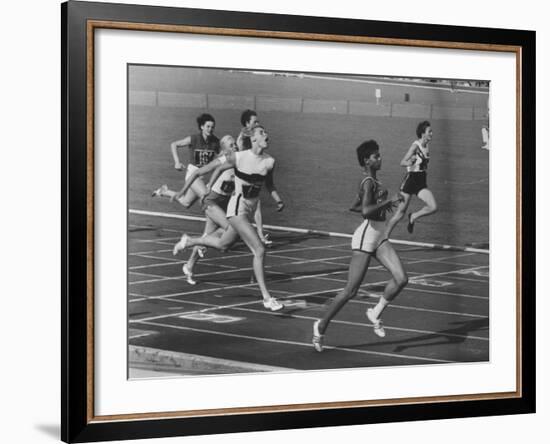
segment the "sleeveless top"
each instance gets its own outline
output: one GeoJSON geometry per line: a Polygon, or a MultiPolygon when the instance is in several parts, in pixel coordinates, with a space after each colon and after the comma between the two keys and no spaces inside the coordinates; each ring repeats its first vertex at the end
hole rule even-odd
{"type": "MultiPolygon", "coordinates": [[[[235,153],[235,166],[234,170],[235,178],[235,195],[241,195],[247,199],[254,199],[258,198],[262,186],[268,173],[272,170],[275,162],[273,158],[267,154],[263,153],[259,155],[253,153],[251,150],[240,151],[235,153]]],[[[225,156],[219,158],[222,163],[226,162],[225,156]]]]}
{"type": "Polygon", "coordinates": [[[218,194],[228,196],[232,194],[235,188],[235,184],[234,177],[235,179],[234,169],[231,168],[222,172],[218,178],[213,184],[211,189],[218,194]]]}
{"type": "MultiPolygon", "coordinates": [[[[367,176],[360,182],[358,196],[361,201],[362,202],[365,191],[364,187],[367,181],[371,180],[374,186],[373,193],[375,197],[376,204],[380,203],[387,199],[388,194],[388,190],[382,187],[382,183],[370,176],[367,176]]],[[[373,215],[367,218],[368,220],[382,221],[386,221],[386,213],[387,209],[380,209],[373,215]]]]}
{"type": "Polygon", "coordinates": [[[200,168],[213,160],[220,150],[219,139],[214,135],[209,136],[206,141],[204,139],[201,134],[195,134],[191,136],[189,147],[190,158],[189,163],[194,165],[200,168]]]}
{"type": "Polygon", "coordinates": [[[429,152],[429,146],[423,147],[421,141],[417,140],[412,143],[415,145],[415,151],[412,158],[414,163],[410,166],[407,166],[407,172],[415,172],[426,171],[430,157],[429,152]]]}

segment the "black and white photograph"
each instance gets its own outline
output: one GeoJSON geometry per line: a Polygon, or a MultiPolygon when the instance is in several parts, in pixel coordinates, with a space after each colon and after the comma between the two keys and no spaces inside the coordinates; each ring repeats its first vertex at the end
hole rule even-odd
{"type": "Polygon", "coordinates": [[[301,72],[142,64],[128,64],[127,71],[127,298],[128,375],[129,379],[190,377],[272,372],[296,372],[377,367],[449,365],[490,362],[490,162],[490,81],[484,79],[420,78],[343,73],[301,72]]]}
{"type": "Polygon", "coordinates": [[[550,93],[550,31],[542,2],[528,0],[513,8],[473,0],[449,5],[434,1],[367,2],[172,0],[29,1],[8,3],[1,32],[3,44],[3,245],[2,392],[2,442],[43,444],[56,442],[231,443],[370,443],[466,444],[489,440],[501,443],[543,442],[550,418],[548,337],[550,333],[546,248],[550,246],[548,184],[544,177],[550,161],[546,131],[550,93]]]}

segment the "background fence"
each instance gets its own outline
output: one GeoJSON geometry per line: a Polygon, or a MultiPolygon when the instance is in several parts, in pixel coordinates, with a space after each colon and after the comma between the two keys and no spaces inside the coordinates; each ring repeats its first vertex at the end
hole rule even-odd
{"type": "Polygon", "coordinates": [[[171,92],[156,90],[131,90],[129,94],[129,105],[143,106],[221,110],[225,109],[234,110],[254,109],[259,112],[279,111],[294,113],[354,115],[360,116],[396,117],[437,120],[486,120],[488,116],[488,107],[474,106],[445,106],[434,104],[408,103],[405,96],[403,102],[375,102],[348,100],[315,99],[302,97],[279,97],[259,95],[237,95],[171,92]]]}

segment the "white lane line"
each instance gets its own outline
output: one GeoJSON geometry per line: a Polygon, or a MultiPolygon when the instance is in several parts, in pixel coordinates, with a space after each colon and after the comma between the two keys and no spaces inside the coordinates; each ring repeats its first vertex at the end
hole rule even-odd
{"type": "MultiPolygon", "coordinates": [[[[153,300],[157,298],[179,296],[183,296],[208,292],[215,290],[216,289],[204,289],[188,292],[181,292],[167,295],[149,296],[146,298],[149,300],[153,300]]],[[[290,278],[291,281],[322,277],[341,273],[341,271],[333,272],[320,274],[306,275],[290,278]]],[[[257,283],[251,283],[247,284],[231,285],[225,287],[219,288],[220,290],[253,287],[257,287],[257,283]]],[[[382,285],[387,283],[387,280],[371,283],[366,283],[361,286],[361,288],[365,288],[373,286],[382,285]]],[[[451,272],[442,272],[440,273],[435,273],[416,276],[415,278],[421,278],[445,275],[451,272]]],[[[308,293],[311,294],[320,294],[332,291],[341,291],[344,287],[335,289],[308,293]]],[[[475,270],[482,267],[474,267],[463,269],[464,270],[475,270]]],[[[468,296],[470,297],[480,299],[488,299],[488,298],[473,296],[468,296]]],[[[141,300],[134,300],[130,302],[137,302],[141,300]]]]}
{"type": "Polygon", "coordinates": [[[467,278],[460,276],[448,276],[449,279],[454,279],[462,281],[472,282],[488,284],[489,280],[488,278],[484,279],[477,279],[467,278]]]}
{"type": "MultiPolygon", "coordinates": [[[[393,239],[390,239],[390,242],[401,245],[420,246],[435,249],[452,250],[472,252],[485,254],[489,254],[489,250],[443,244],[417,242],[393,239]]],[[[275,231],[281,231],[304,234],[312,234],[333,237],[338,237],[351,239],[352,235],[351,234],[299,228],[267,225],[263,228],[275,231]]],[[[202,218],[179,214],[173,213],[155,212],[143,210],[129,209],[129,213],[133,214],[171,218],[187,220],[206,220],[202,218]]]]}
{"type": "MultiPolygon", "coordinates": [[[[349,250],[347,255],[343,255],[331,257],[323,258],[312,258],[308,259],[308,258],[288,256],[282,255],[277,252],[273,253],[268,251],[268,256],[283,259],[294,261],[301,261],[305,262],[309,261],[313,262],[317,262],[333,260],[345,259],[349,259],[351,256],[349,250]]],[[[298,251],[302,252],[305,251],[301,249],[298,251]]],[[[343,265],[342,263],[338,265],[343,265]]]]}
{"type": "MultiPolygon", "coordinates": [[[[219,332],[182,326],[178,326],[174,325],[157,323],[146,321],[148,322],[141,322],[146,325],[173,329],[190,331],[228,337],[251,340],[261,342],[266,342],[274,344],[300,346],[307,347],[311,349],[312,345],[308,343],[301,342],[258,337],[224,332],[219,332]]],[[[326,346],[325,349],[333,349],[351,352],[355,353],[404,359],[419,361],[429,362],[450,363],[455,361],[444,360],[432,358],[426,358],[401,354],[378,352],[366,350],[362,350],[343,347],[336,347],[326,346]]]]}
{"type": "Polygon", "coordinates": [[[128,253],[128,256],[138,256],[143,254],[147,255],[152,254],[158,254],[171,252],[174,250],[171,248],[169,249],[155,250],[151,250],[139,252],[132,252],[128,253]]]}
{"type": "MultiPolygon", "coordinates": [[[[166,260],[173,261],[167,264],[163,263],[164,266],[181,264],[182,265],[188,262],[188,260],[184,260],[168,258],[148,256],[137,255],[133,257],[147,258],[161,260],[166,260]]],[[[209,267],[216,267],[230,269],[237,269],[238,267],[232,265],[220,264],[216,262],[208,262],[204,260],[199,259],[201,265],[209,267]]],[[[131,274],[133,271],[151,267],[151,266],[156,267],[156,264],[145,265],[134,266],[127,268],[131,274]]]]}
{"type": "Polygon", "coordinates": [[[488,296],[484,296],[467,294],[451,292],[440,291],[436,290],[430,290],[422,288],[422,289],[418,288],[414,288],[407,285],[403,291],[412,291],[416,292],[433,294],[440,295],[446,295],[456,297],[475,299],[484,300],[488,300],[489,298],[488,296]]]}
{"type": "MultiPolygon", "coordinates": [[[[156,257],[151,255],[139,254],[138,255],[134,255],[134,256],[142,258],[154,259],[157,260],[169,261],[171,263],[166,265],[174,265],[172,264],[179,262],[183,262],[179,259],[177,259],[166,257],[156,257]]],[[[154,266],[154,264],[149,264],[151,265],[139,266],[139,267],[154,266]]],[[[135,269],[133,267],[129,267],[129,270],[135,269]]]]}
{"type": "MultiPolygon", "coordinates": [[[[200,262],[202,263],[210,261],[222,261],[236,258],[251,257],[252,255],[249,251],[243,252],[236,251],[232,251],[230,255],[226,255],[203,259],[202,258],[200,262]]],[[[298,252],[302,252],[308,250],[328,249],[331,246],[316,246],[283,250],[279,250],[278,253],[298,252]]],[[[136,269],[143,268],[151,266],[165,266],[171,264],[162,263],[155,264],[140,266],[130,267],[130,269],[136,269]]],[[[268,256],[272,256],[272,253],[268,251],[268,256]]],[[[138,255],[143,253],[134,253],[138,255]]],[[[172,249],[164,251],[172,251],[172,249]]]]}
{"type": "MultiPolygon", "coordinates": [[[[319,277],[320,280],[324,280],[328,281],[337,282],[343,284],[343,283],[347,283],[347,279],[339,279],[334,277],[330,277],[322,276],[324,277],[319,277]]],[[[419,272],[408,272],[409,275],[414,275],[413,278],[420,277],[415,275],[421,275],[421,273],[419,272]]],[[[385,272],[385,268],[381,267],[379,268],[371,267],[373,268],[369,268],[369,270],[378,270],[376,271],[384,270],[385,272]]],[[[368,284],[361,284],[364,285],[371,285],[367,283],[368,284]]]]}
{"type": "MultiPolygon", "coordinates": [[[[467,266],[465,267],[472,266],[476,266],[481,265],[483,264],[468,263],[451,261],[447,260],[438,260],[434,262],[436,262],[439,264],[451,265],[460,266],[467,266]]],[[[402,256],[404,255],[400,255],[400,256],[403,261],[406,260],[419,260],[419,258],[411,258],[413,257],[406,258],[402,256]]],[[[489,268],[489,265],[482,265],[488,268],[489,268]]],[[[470,255],[474,255],[476,254],[472,254],[470,255]]],[[[457,256],[455,257],[459,257],[461,256],[457,256]]]]}
{"type": "MultiPolygon", "coordinates": [[[[317,317],[299,315],[280,312],[274,313],[264,310],[259,310],[252,308],[244,308],[248,305],[259,304],[259,301],[252,301],[246,303],[222,306],[205,302],[191,301],[184,302],[189,305],[197,305],[206,308],[176,313],[178,314],[162,315],[132,320],[131,319],[130,323],[175,317],[180,318],[186,316],[197,314],[202,314],[223,309],[227,309],[265,315],[284,316],[285,318],[300,319],[304,319],[314,321],[318,319],[317,317]]],[[[438,332],[427,330],[422,330],[400,327],[393,327],[383,324],[388,330],[403,331],[410,333],[433,335],[446,336],[453,338],[468,339],[480,341],[489,341],[489,339],[480,336],[462,335],[454,333],[438,332]]],[[[479,319],[488,319],[488,316],[426,309],[399,305],[391,305],[390,308],[394,308],[402,310],[407,310],[445,315],[468,317],[479,319]]],[[[348,321],[333,319],[331,323],[346,325],[364,327],[372,327],[370,323],[348,321]]],[[[370,302],[360,301],[352,299],[351,303],[365,306],[375,304],[375,302],[370,302]]],[[[176,302],[182,304],[182,300],[176,299],[164,298],[163,301],[170,302],[176,302]]],[[[283,299],[293,299],[298,296],[291,296],[283,299]]]]}
{"type": "MultiPolygon", "coordinates": [[[[332,292],[338,292],[342,290],[342,288],[337,289],[333,289],[294,294],[285,298],[286,299],[291,299],[308,296],[319,295],[332,292]]],[[[249,301],[236,304],[225,305],[217,306],[212,309],[228,309],[245,306],[258,303],[260,301],[249,301]]],[[[145,320],[153,320],[182,315],[189,312],[182,312],[180,313],[174,313],[167,315],[161,315],[145,318],[145,320]]],[[[366,284],[361,287],[362,288],[385,284],[387,280],[366,284]]],[[[147,298],[147,300],[160,299],[168,297],[173,297],[173,295],[166,295],[162,296],[154,296],[147,298]]],[[[437,273],[435,274],[431,274],[421,275],[422,278],[445,274],[446,273],[437,273]]],[[[132,300],[131,303],[139,301],[137,300],[132,300]]],[[[295,279],[298,280],[304,277],[300,277],[295,279]]],[[[242,286],[235,286],[236,289],[242,286]]],[[[184,296],[189,293],[183,293],[184,296]]]]}
{"type": "Polygon", "coordinates": [[[152,239],[132,239],[132,242],[141,243],[161,243],[169,241],[177,242],[182,237],[180,236],[176,237],[171,237],[152,239]]]}
{"type": "MultiPolygon", "coordinates": [[[[468,313],[447,311],[443,310],[428,309],[419,307],[406,306],[393,304],[389,307],[391,308],[412,311],[429,313],[445,315],[469,317],[483,319],[488,319],[488,316],[468,313]]],[[[365,305],[375,305],[375,302],[368,302],[354,299],[349,302],[353,303],[365,305]]],[[[372,298],[375,299],[374,295],[372,298]]]]}
{"type": "MultiPolygon", "coordinates": [[[[253,271],[253,267],[246,267],[242,268],[238,268],[229,270],[224,270],[206,273],[194,274],[195,278],[199,277],[219,275],[238,272],[253,271]]],[[[274,268],[282,266],[279,264],[275,264],[273,265],[267,265],[263,267],[267,275],[268,274],[287,275],[287,273],[273,270],[274,268]]],[[[307,261],[302,261],[290,262],[283,265],[296,265],[312,263],[322,261],[320,260],[305,260],[307,261]]],[[[154,282],[154,279],[149,281],[138,282],[134,282],[128,283],[132,285],[137,284],[154,282]]],[[[158,279],[161,281],[168,279],[168,278],[163,276],[158,279]]],[[[132,267],[130,271],[131,272],[135,271],[136,268],[132,267]]],[[[174,265],[172,262],[168,265],[174,265]]]]}
{"type": "MultiPolygon", "coordinates": [[[[443,310],[429,309],[425,308],[392,304],[390,308],[420,312],[432,313],[435,314],[457,316],[469,317],[483,319],[487,319],[489,316],[460,312],[455,312],[443,310]]],[[[178,299],[167,297],[158,300],[178,303],[181,305],[186,304],[190,304],[211,307],[214,311],[224,307],[217,304],[212,304],[204,302],[192,301],[185,301],[178,299]]],[[[353,299],[348,302],[351,304],[356,304],[365,306],[370,305],[375,305],[377,302],[369,302],[358,299],[353,299]]],[[[250,311],[265,314],[265,310],[255,310],[236,307],[235,309],[239,310],[250,311]]],[[[303,310],[308,311],[318,307],[317,304],[316,306],[307,307],[303,310]]],[[[368,297],[376,300],[379,296],[366,296],[362,295],[362,297],[368,297]]],[[[293,299],[297,296],[289,296],[288,298],[283,297],[280,299],[293,299]]],[[[190,312],[191,314],[200,312],[200,313],[204,312],[202,310],[197,312],[190,312]]],[[[296,315],[290,315],[286,314],[285,316],[296,317],[296,315]]],[[[323,303],[318,306],[324,305],[323,303]]],[[[337,322],[335,319],[333,322],[337,322]]],[[[186,312],[185,314],[190,314],[186,312]]]]}
{"type": "MultiPolygon", "coordinates": [[[[284,265],[297,265],[322,262],[327,259],[343,258],[346,256],[338,256],[338,257],[319,259],[305,259],[284,264],[280,264],[266,265],[264,268],[267,274],[279,274],[283,275],[287,273],[274,271],[275,268],[284,265]]],[[[195,277],[201,277],[231,273],[235,272],[252,271],[253,267],[246,267],[242,268],[238,268],[230,270],[224,270],[215,272],[195,274],[195,277]]],[[[437,257],[430,259],[424,259],[412,262],[407,262],[407,264],[412,264],[430,262],[436,262],[437,257]]],[[[339,271],[316,275],[321,277],[346,272],[346,268],[339,271]]],[[[134,285],[154,282],[154,278],[153,280],[131,282],[129,285],[134,285]]],[[[148,265],[144,266],[129,267],[129,270],[133,270],[152,267],[148,265]]],[[[369,268],[372,270],[377,270],[384,269],[381,265],[369,268]]],[[[170,279],[160,275],[159,282],[170,279]]],[[[451,273],[464,270],[453,270],[446,273],[451,273]]],[[[466,256],[471,255],[471,253],[467,253],[459,256],[466,256]]],[[[163,264],[161,266],[173,265],[173,263],[163,264]]],[[[344,266],[343,264],[339,264],[340,266],[344,266]]],[[[297,278],[289,278],[292,280],[297,278]]],[[[311,276],[316,276],[314,275],[308,275],[311,276]]],[[[454,255],[450,257],[455,257],[454,255]]]]}
{"type": "Polygon", "coordinates": [[[130,274],[135,275],[147,277],[146,276],[153,278],[145,280],[138,281],[128,282],[128,285],[144,284],[147,283],[167,281],[174,280],[184,281],[186,278],[184,275],[171,277],[165,277],[153,274],[132,271],[130,274]]]}
{"type": "Polygon", "coordinates": [[[141,338],[142,337],[151,336],[157,333],[158,332],[143,332],[145,333],[140,333],[133,335],[132,335],[128,337],[129,340],[141,338]]]}

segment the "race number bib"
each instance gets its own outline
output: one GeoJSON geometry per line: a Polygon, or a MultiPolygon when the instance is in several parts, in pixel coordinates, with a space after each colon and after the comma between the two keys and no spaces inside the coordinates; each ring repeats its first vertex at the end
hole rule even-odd
{"type": "Polygon", "coordinates": [[[243,184],[242,188],[243,192],[243,196],[246,198],[254,198],[258,197],[261,189],[261,186],[257,185],[245,185],[243,184]]]}
{"type": "Polygon", "coordinates": [[[214,158],[216,154],[216,152],[212,150],[195,150],[194,153],[194,162],[197,167],[201,167],[211,162],[214,158]]]}

